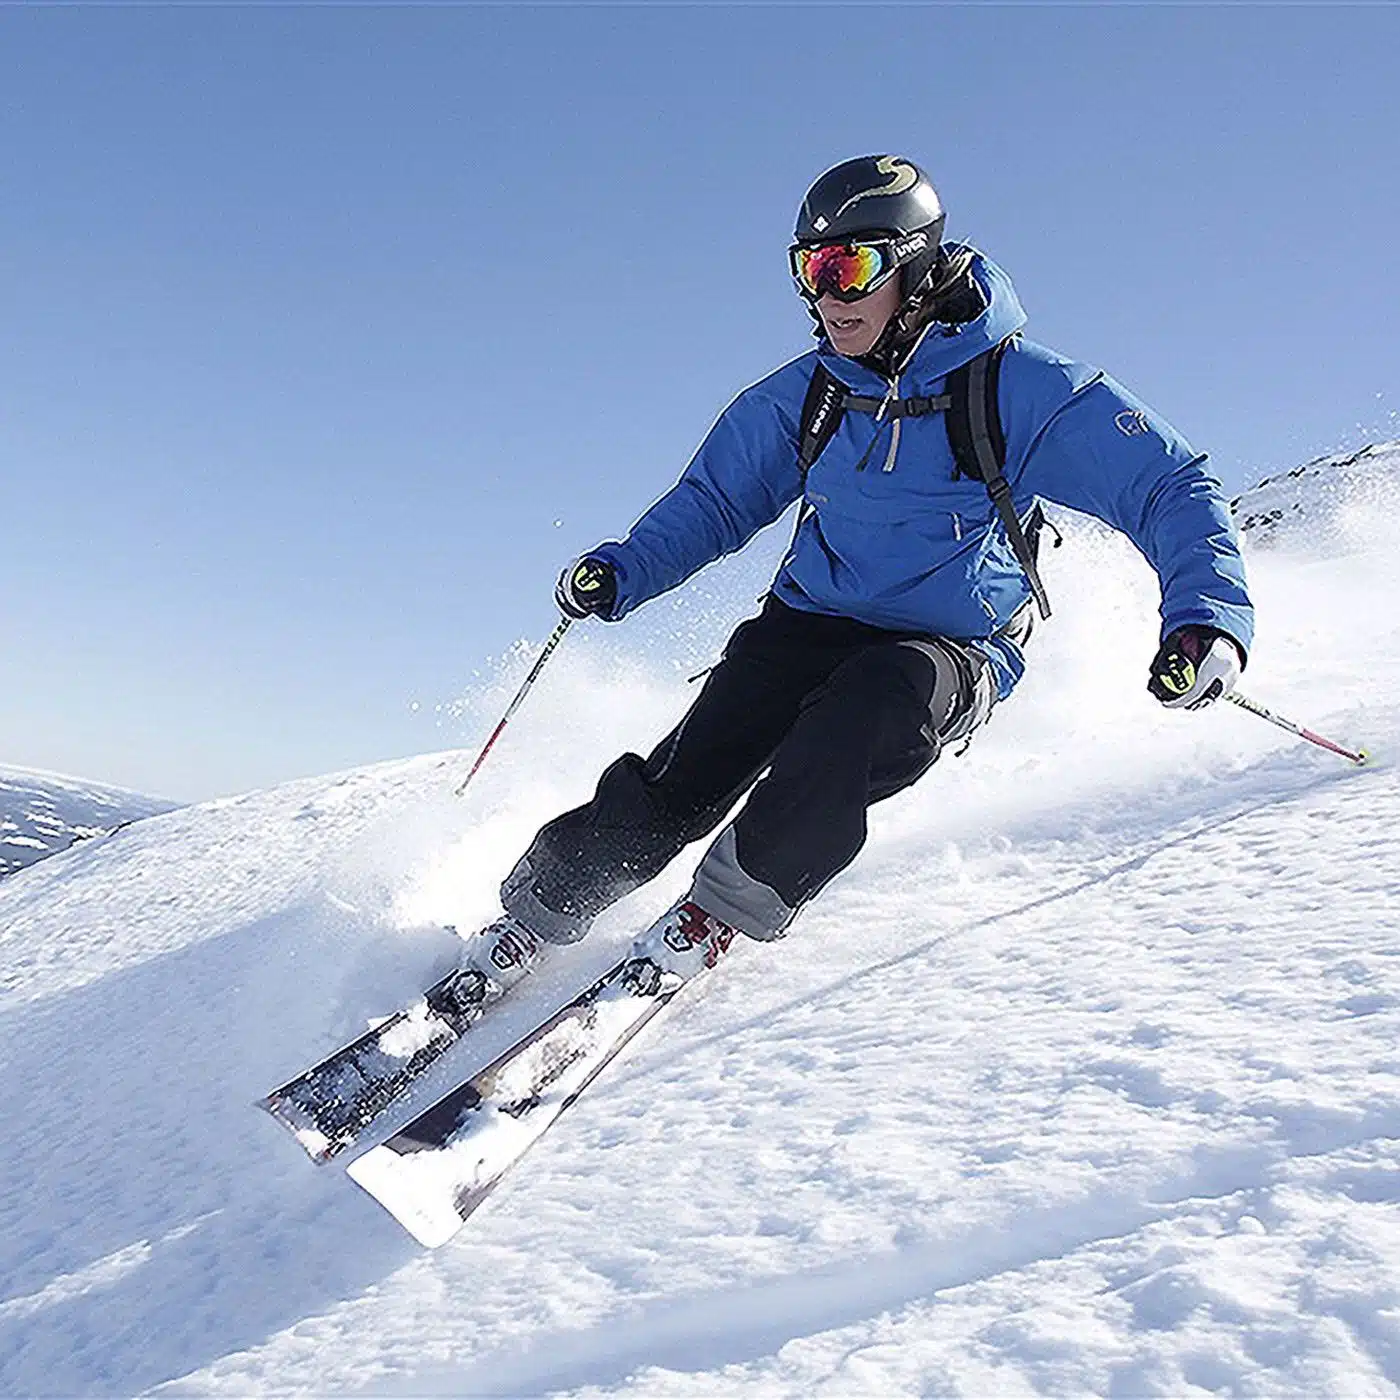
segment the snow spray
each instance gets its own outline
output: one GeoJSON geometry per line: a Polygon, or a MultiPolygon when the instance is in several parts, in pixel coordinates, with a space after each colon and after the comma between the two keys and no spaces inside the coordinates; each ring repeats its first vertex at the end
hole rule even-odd
{"type": "Polygon", "coordinates": [[[500,735],[533,686],[545,664],[569,628],[573,619],[568,616],[563,616],[546,642],[539,656],[513,699],[478,755],[471,769],[455,791],[456,796],[462,796],[470,782],[482,765],[500,735]]]}

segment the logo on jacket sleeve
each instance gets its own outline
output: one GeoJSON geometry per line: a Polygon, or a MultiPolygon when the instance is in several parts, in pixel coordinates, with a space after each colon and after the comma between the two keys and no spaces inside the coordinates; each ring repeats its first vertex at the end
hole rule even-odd
{"type": "Polygon", "coordinates": [[[1150,424],[1145,413],[1141,410],[1135,409],[1124,409],[1115,416],[1114,422],[1119,431],[1130,437],[1147,434],[1150,430],[1150,424]]]}

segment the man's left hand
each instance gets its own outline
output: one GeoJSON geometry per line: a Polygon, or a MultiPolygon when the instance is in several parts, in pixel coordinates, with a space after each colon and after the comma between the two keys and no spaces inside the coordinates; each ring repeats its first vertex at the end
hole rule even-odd
{"type": "Polygon", "coordinates": [[[1168,708],[1198,709],[1231,692],[1238,681],[1242,663],[1241,649],[1231,636],[1212,627],[1190,624],[1174,630],[1162,643],[1152,663],[1148,690],[1168,708]]]}

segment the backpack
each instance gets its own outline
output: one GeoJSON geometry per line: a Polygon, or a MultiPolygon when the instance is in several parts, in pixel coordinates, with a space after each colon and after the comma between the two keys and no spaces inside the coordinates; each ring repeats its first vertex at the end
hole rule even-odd
{"type": "Polygon", "coordinates": [[[799,425],[798,464],[803,480],[838,429],[847,410],[874,414],[879,421],[943,412],[956,467],[955,478],[981,479],[1003,524],[1016,559],[1024,571],[1042,619],[1051,616],[1048,596],[1036,568],[1040,533],[1047,521],[1038,504],[1023,524],[1016,513],[1004,471],[1006,446],[997,399],[1001,359],[1014,337],[1009,337],[948,374],[945,394],[891,400],[856,394],[818,361],[803,404],[799,425]]]}

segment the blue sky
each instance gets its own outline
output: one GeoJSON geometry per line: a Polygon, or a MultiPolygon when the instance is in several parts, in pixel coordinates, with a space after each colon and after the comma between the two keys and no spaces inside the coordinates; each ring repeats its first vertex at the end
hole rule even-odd
{"type": "Polygon", "coordinates": [[[900,150],[931,170],[950,210],[949,233],[977,242],[1013,273],[1038,339],[1109,368],[1209,453],[1231,489],[1334,447],[1400,434],[1400,273],[1397,269],[1400,10],[1373,6],[865,6],[0,7],[0,758],[191,799],[466,741],[433,715],[514,639],[549,631],[553,577],[568,556],[624,528],[677,474],[716,413],[739,388],[807,346],[808,321],[787,280],[785,250],[797,201],[811,178],[838,159],[872,150],[900,150]]]}

